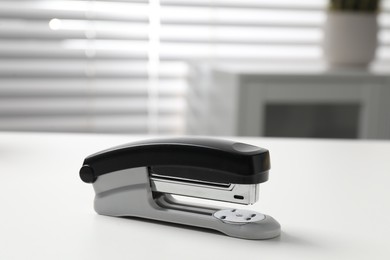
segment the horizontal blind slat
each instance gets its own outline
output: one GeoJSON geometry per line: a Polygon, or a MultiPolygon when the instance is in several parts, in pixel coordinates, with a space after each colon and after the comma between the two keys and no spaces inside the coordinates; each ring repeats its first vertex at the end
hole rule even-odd
{"type": "MultiPolygon", "coordinates": [[[[42,115],[87,115],[100,115],[105,114],[109,115],[128,114],[147,114],[148,106],[148,102],[147,97],[141,98],[130,98],[126,97],[122,98],[104,98],[79,97],[75,98],[53,98],[49,99],[43,98],[16,98],[0,99],[0,117],[42,115]]],[[[182,99],[174,98],[164,98],[157,103],[156,105],[161,114],[181,114],[184,109],[184,104],[182,99]]]]}
{"type": "Polygon", "coordinates": [[[0,23],[0,39],[4,40],[9,39],[19,39],[17,40],[27,39],[31,40],[33,39],[50,41],[48,40],[56,41],[70,39],[108,39],[106,40],[114,39],[127,40],[148,41],[148,28],[146,23],[119,22],[105,21],[68,20],[58,20],[59,25],[54,29],[50,28],[51,21],[37,21],[14,19],[5,20],[1,18],[0,23]]]}
{"type": "Polygon", "coordinates": [[[245,8],[258,9],[281,10],[296,10],[300,11],[305,10],[311,11],[316,10],[323,10],[327,4],[327,0],[312,0],[305,3],[302,1],[283,1],[277,0],[270,1],[248,0],[236,1],[238,0],[230,1],[221,1],[199,0],[161,0],[161,6],[176,6],[197,7],[220,8],[232,8],[236,9],[245,8]]]}
{"type": "MultiPolygon", "coordinates": [[[[100,132],[123,133],[144,133],[148,131],[147,118],[144,116],[99,116],[94,117],[74,116],[64,117],[59,120],[55,117],[27,117],[22,120],[17,118],[7,119],[2,119],[0,122],[0,130],[6,131],[9,130],[39,131],[46,130],[44,131],[73,132],[100,132]]],[[[184,125],[178,116],[161,116],[159,121],[157,123],[161,133],[181,133],[184,125]]]]}
{"type": "MultiPolygon", "coordinates": [[[[147,97],[148,93],[148,80],[124,79],[103,79],[95,80],[87,79],[83,80],[77,79],[58,80],[44,79],[24,78],[0,79],[0,98],[25,97],[75,97],[81,96],[100,97],[147,97]]],[[[166,80],[162,79],[158,83],[158,93],[160,98],[173,97],[183,98],[185,94],[187,81],[183,79],[166,80]]]]}
{"type": "Polygon", "coordinates": [[[129,2],[125,3],[119,2],[103,2],[81,1],[46,1],[26,1],[20,4],[14,2],[18,1],[0,1],[0,17],[27,19],[50,19],[54,18],[67,19],[90,19],[118,21],[133,21],[148,22],[148,5],[145,3],[133,3],[129,2]]]}
{"type": "MultiPolygon", "coordinates": [[[[148,74],[147,67],[148,66],[147,62],[131,61],[86,61],[40,60],[33,60],[29,59],[25,60],[20,60],[4,59],[0,61],[0,77],[39,77],[43,78],[58,77],[82,77],[86,76],[119,78],[124,77],[144,77],[146,78],[148,74]]],[[[181,62],[162,62],[158,72],[161,77],[183,77],[187,75],[187,66],[181,62]]]]}

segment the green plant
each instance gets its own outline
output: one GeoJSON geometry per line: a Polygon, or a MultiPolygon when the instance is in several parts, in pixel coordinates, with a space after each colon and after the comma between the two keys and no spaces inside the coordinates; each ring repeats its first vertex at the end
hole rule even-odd
{"type": "Polygon", "coordinates": [[[330,5],[329,9],[333,11],[346,11],[365,12],[376,12],[379,10],[380,0],[330,0],[330,5]]]}

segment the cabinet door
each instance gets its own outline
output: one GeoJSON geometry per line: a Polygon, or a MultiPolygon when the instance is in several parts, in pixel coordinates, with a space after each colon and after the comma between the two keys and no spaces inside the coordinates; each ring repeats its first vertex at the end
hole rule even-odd
{"type": "Polygon", "coordinates": [[[241,86],[239,134],[252,136],[303,137],[346,138],[374,138],[377,131],[379,106],[377,99],[380,89],[380,85],[356,80],[330,81],[319,80],[310,81],[298,80],[287,82],[277,82],[253,81],[241,86]]]}

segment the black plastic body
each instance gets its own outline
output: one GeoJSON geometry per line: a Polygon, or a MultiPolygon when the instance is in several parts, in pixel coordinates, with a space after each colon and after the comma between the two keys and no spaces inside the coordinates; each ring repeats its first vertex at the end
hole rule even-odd
{"type": "Polygon", "coordinates": [[[155,139],[136,142],[123,145],[99,152],[89,156],[84,161],[83,166],[80,171],[80,176],[83,181],[88,183],[92,183],[100,176],[112,172],[129,168],[142,167],[148,167],[153,173],[168,176],[212,182],[224,183],[247,184],[254,184],[264,182],[268,180],[268,172],[270,168],[270,160],[269,151],[266,149],[246,144],[224,140],[207,138],[171,138],[167,139],[155,139]]]}

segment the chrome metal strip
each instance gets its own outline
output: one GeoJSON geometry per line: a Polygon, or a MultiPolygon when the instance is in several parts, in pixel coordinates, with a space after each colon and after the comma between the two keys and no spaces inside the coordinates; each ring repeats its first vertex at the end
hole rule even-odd
{"type": "Polygon", "coordinates": [[[152,190],[156,192],[160,192],[170,194],[194,197],[213,200],[229,202],[241,204],[253,204],[258,200],[259,184],[230,184],[212,183],[194,180],[163,176],[151,175],[150,179],[152,190]]]}

